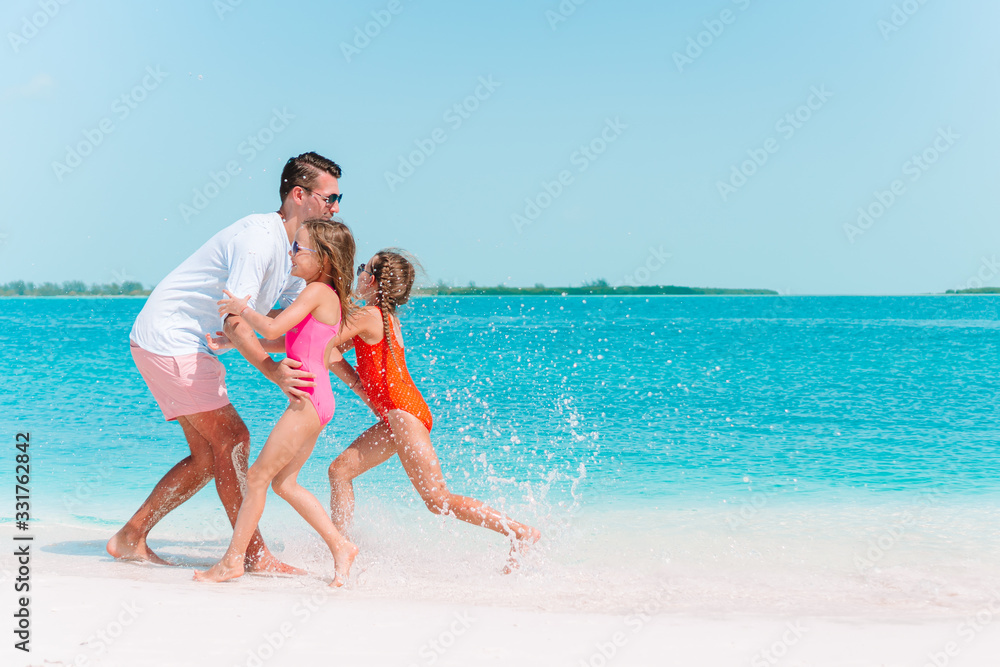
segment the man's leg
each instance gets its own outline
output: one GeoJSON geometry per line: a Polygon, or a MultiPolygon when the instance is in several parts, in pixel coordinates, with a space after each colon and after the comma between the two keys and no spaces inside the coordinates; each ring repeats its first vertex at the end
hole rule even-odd
{"type": "MultiPolygon", "coordinates": [[[[247,473],[249,445],[249,432],[233,405],[229,404],[220,409],[187,416],[191,424],[210,445],[213,458],[213,472],[218,493],[232,525],[235,525],[243,498],[243,488],[247,473]]],[[[259,572],[302,573],[302,571],[280,562],[268,551],[258,530],[255,530],[246,553],[245,570],[259,572]]]]}
{"type": "Polygon", "coordinates": [[[113,557],[124,560],[147,560],[160,564],[168,564],[149,549],[146,543],[147,535],[160,519],[192,496],[207,484],[213,475],[213,450],[210,442],[200,434],[186,415],[176,419],[182,428],[192,454],[173,467],[160,481],[139,509],[120,531],[108,541],[107,550],[113,557]]]}

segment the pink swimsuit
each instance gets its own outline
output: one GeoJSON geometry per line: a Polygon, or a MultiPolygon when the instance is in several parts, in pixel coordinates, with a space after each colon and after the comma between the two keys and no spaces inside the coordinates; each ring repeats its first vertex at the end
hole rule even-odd
{"type": "Polygon", "coordinates": [[[328,370],[325,363],[325,352],[328,344],[339,332],[340,324],[332,325],[323,324],[309,314],[297,325],[288,331],[285,338],[286,353],[289,358],[299,361],[303,364],[299,369],[315,374],[315,387],[302,387],[302,390],[308,393],[322,425],[326,425],[332,418],[335,410],[335,399],[333,394],[328,370]]]}

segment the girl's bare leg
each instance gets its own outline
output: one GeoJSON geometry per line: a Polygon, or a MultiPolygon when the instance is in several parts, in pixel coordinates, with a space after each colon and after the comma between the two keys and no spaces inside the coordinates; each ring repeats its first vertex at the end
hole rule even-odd
{"type": "Polygon", "coordinates": [[[230,545],[222,559],[208,570],[194,573],[195,579],[206,581],[223,581],[241,576],[244,572],[244,563],[246,551],[264,510],[268,486],[278,474],[311,439],[313,443],[320,430],[319,421],[311,402],[304,400],[290,404],[273,429],[259,455],[247,473],[246,491],[239,511],[230,545]]]}
{"type": "MultiPolygon", "coordinates": [[[[515,521],[491,507],[475,499],[450,493],[444,479],[426,427],[414,416],[399,409],[388,412],[388,419],[396,442],[399,459],[411,481],[429,509],[436,514],[450,514],[463,521],[495,531],[517,542],[511,552],[512,560],[516,560],[517,554],[540,539],[540,533],[537,529],[515,521]]],[[[508,568],[514,567],[515,563],[509,563],[508,568]]]]}
{"type": "Polygon", "coordinates": [[[284,468],[273,478],[272,487],[276,493],[290,504],[319,534],[329,547],[334,558],[336,574],[332,585],[339,586],[344,584],[349,573],[350,568],[358,552],[358,548],[342,536],[326,513],[325,509],[315,496],[297,483],[297,476],[304,464],[311,454],[315,445],[317,434],[307,442],[284,468]]]}
{"type": "Polygon", "coordinates": [[[356,477],[388,460],[396,451],[396,445],[391,430],[384,422],[380,421],[365,431],[331,463],[328,473],[331,486],[331,515],[333,522],[342,533],[346,534],[352,521],[354,509],[354,497],[352,480],[356,477]]]}

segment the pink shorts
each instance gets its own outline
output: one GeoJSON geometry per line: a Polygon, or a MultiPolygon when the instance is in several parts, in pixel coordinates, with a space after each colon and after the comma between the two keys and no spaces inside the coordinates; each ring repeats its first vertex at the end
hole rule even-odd
{"type": "Polygon", "coordinates": [[[145,350],[132,343],[131,352],[136,365],[164,415],[165,419],[170,421],[182,416],[219,409],[230,403],[225,384],[225,368],[217,358],[210,354],[199,353],[177,356],[161,356],[145,350]]]}

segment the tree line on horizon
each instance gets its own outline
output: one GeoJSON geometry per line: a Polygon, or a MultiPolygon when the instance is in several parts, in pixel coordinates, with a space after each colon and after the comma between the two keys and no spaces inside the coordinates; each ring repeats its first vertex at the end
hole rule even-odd
{"type": "Polygon", "coordinates": [[[152,290],[146,290],[140,282],[134,281],[124,281],[120,283],[100,284],[93,283],[89,286],[82,281],[66,281],[60,284],[46,282],[39,284],[19,280],[0,285],[0,296],[148,296],[152,290]]]}
{"type": "Polygon", "coordinates": [[[415,288],[414,294],[437,296],[491,295],[495,296],[512,295],[543,295],[547,296],[590,295],[635,295],[640,296],[675,295],[779,295],[776,291],[764,289],[744,289],[706,288],[666,285],[610,285],[605,279],[585,282],[580,287],[547,287],[539,282],[532,287],[509,287],[502,284],[494,287],[481,287],[472,282],[466,287],[451,286],[440,280],[435,286],[415,288]]]}
{"type": "MultiPolygon", "coordinates": [[[[549,287],[537,282],[533,287],[487,286],[477,286],[474,281],[465,286],[454,286],[438,280],[437,285],[413,288],[414,294],[427,296],[536,295],[556,296],[565,295],[763,295],[777,296],[777,291],[762,289],[703,288],[668,285],[634,285],[614,286],[601,279],[585,282],[580,287],[549,287]]],[[[137,281],[124,281],[120,283],[100,284],[94,283],[89,286],[82,281],[66,281],[60,284],[49,282],[39,284],[29,281],[19,280],[0,284],[0,295],[5,297],[18,296],[44,297],[53,296],[147,296],[152,292],[137,281]]],[[[984,287],[955,290],[949,289],[944,293],[951,295],[1000,294],[1000,287],[984,287]]]]}
{"type": "MultiPolygon", "coordinates": [[[[471,281],[467,287],[451,286],[440,280],[435,286],[413,288],[415,294],[428,296],[501,295],[637,295],[778,295],[775,291],[763,289],[733,289],[654,285],[644,286],[613,286],[602,279],[585,283],[578,287],[548,287],[538,282],[532,287],[509,287],[502,284],[494,287],[480,287],[471,281]]],[[[39,284],[20,280],[0,284],[0,296],[22,296],[41,297],[64,296],[147,296],[152,292],[137,281],[125,281],[118,283],[88,285],[81,281],[66,281],[60,284],[49,282],[39,284]]]]}

